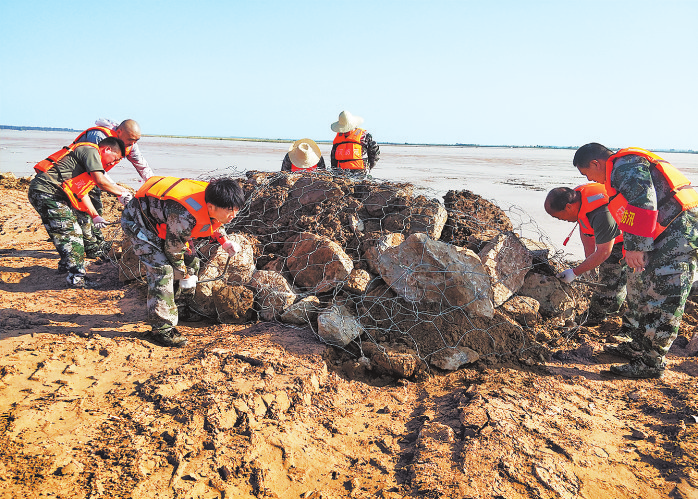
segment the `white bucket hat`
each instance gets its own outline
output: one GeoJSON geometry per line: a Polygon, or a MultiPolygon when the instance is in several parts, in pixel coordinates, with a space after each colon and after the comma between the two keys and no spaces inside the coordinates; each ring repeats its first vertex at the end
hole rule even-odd
{"type": "Polygon", "coordinates": [[[322,155],[319,147],[312,139],[306,138],[295,141],[289,149],[288,154],[292,164],[298,168],[307,169],[312,167],[318,164],[322,155]]]}
{"type": "Polygon", "coordinates": [[[353,115],[347,111],[342,111],[339,115],[338,121],[331,125],[331,129],[335,132],[340,133],[345,133],[353,130],[363,123],[363,118],[353,115]]]}

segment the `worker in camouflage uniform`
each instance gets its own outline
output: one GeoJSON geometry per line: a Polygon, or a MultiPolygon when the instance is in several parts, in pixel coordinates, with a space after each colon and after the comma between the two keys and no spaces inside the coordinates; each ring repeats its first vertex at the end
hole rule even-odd
{"type": "Polygon", "coordinates": [[[611,367],[612,373],[631,378],[657,378],[663,375],[666,365],[665,357],[677,335],[684,309],[698,266],[698,195],[684,175],[666,161],[651,152],[638,148],[626,148],[614,153],[600,144],[590,143],[578,149],[572,162],[587,179],[605,184],[610,200],[609,210],[624,234],[625,260],[634,273],[628,280],[628,318],[633,328],[631,332],[632,341],[615,347],[611,351],[631,359],[630,363],[611,367]]]}
{"type": "Polygon", "coordinates": [[[554,188],[548,193],[544,205],[546,212],[555,218],[565,221],[578,223],[580,235],[585,253],[585,260],[575,267],[560,272],[557,277],[568,283],[572,283],[579,275],[597,268],[599,272],[599,283],[604,286],[595,289],[590,302],[588,315],[585,324],[590,326],[597,325],[608,316],[619,312],[626,298],[627,266],[622,264],[623,236],[608,209],[608,196],[603,184],[593,182],[573,188],[561,187],[554,188]]]}
{"type": "MultiPolygon", "coordinates": [[[[89,178],[103,190],[117,196],[123,205],[133,196],[126,190],[111,182],[105,175],[105,168],[119,162],[125,153],[124,143],[119,139],[111,137],[97,145],[79,143],[63,149],[35,166],[36,174],[30,184],[28,195],[29,201],[41,217],[42,221],[60,256],[58,267],[59,273],[67,273],[67,280],[70,286],[81,288],[86,286],[84,261],[86,250],[96,247],[97,243],[92,233],[83,233],[77,218],[87,215],[75,207],[71,199],[70,184],[77,179],[89,178]]],[[[106,221],[94,211],[94,222],[100,226],[106,226],[106,221]]],[[[93,212],[94,207],[90,205],[93,212]]]]}
{"type": "Polygon", "coordinates": [[[182,301],[182,312],[192,316],[193,298],[197,283],[200,263],[193,250],[193,238],[215,238],[231,256],[241,249],[238,244],[225,238],[224,225],[232,220],[244,203],[244,194],[238,182],[231,178],[223,177],[207,182],[171,177],[153,176],[148,179],[122,213],[122,228],[131,241],[133,250],[145,267],[148,290],[147,304],[148,320],[152,328],[150,335],[153,341],[164,346],[184,346],[187,341],[176,328],[179,318],[178,301],[182,301]]]}

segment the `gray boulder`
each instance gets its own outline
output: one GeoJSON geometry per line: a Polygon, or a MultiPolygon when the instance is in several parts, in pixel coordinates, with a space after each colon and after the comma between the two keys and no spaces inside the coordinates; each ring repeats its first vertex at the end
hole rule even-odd
{"type": "Polygon", "coordinates": [[[257,270],[253,275],[248,285],[254,292],[261,320],[269,321],[278,318],[288,306],[292,305],[297,300],[297,294],[292,287],[280,273],[272,271],[257,270]]]}
{"type": "Polygon", "coordinates": [[[386,249],[377,260],[381,277],[398,295],[410,302],[437,303],[452,307],[462,307],[471,314],[492,318],[494,313],[490,279],[477,254],[467,249],[430,239],[425,233],[412,234],[399,246],[386,249]]]}
{"type": "Polygon", "coordinates": [[[360,336],[363,330],[359,320],[343,305],[333,304],[318,315],[318,334],[324,343],[336,346],[345,346],[355,339],[360,336]]]}
{"type": "Polygon", "coordinates": [[[493,293],[494,306],[498,307],[520,289],[524,282],[525,276],[530,269],[533,261],[532,255],[513,232],[506,232],[498,235],[483,247],[479,254],[483,265],[490,276],[493,293]]]}

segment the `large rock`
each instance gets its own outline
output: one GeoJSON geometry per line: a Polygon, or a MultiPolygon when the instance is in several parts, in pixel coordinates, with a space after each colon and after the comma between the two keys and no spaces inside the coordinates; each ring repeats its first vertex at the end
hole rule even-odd
{"type": "Polygon", "coordinates": [[[375,277],[365,270],[354,268],[351,272],[344,285],[343,289],[350,293],[358,295],[364,294],[367,290],[371,281],[375,277]]]}
{"type": "Polygon", "coordinates": [[[291,305],[284,311],[280,317],[280,320],[285,323],[300,325],[308,324],[314,322],[317,318],[318,314],[321,310],[320,300],[315,296],[308,296],[291,305]]]}
{"type": "Polygon", "coordinates": [[[297,300],[297,294],[292,287],[280,273],[271,271],[257,270],[253,275],[248,285],[254,292],[259,313],[261,319],[268,321],[278,318],[288,306],[292,305],[297,300]]]}
{"type": "Polygon", "coordinates": [[[463,365],[475,362],[479,359],[479,354],[470,348],[462,346],[458,346],[451,348],[445,348],[433,354],[429,359],[429,363],[443,370],[455,371],[463,365]]]}
{"type": "Polygon", "coordinates": [[[531,267],[533,259],[531,254],[514,233],[508,232],[498,235],[484,247],[479,253],[480,258],[491,279],[494,306],[498,307],[520,289],[524,282],[525,276],[531,267]]]}
{"type": "Polygon", "coordinates": [[[363,255],[371,271],[375,274],[379,274],[378,264],[378,260],[381,254],[388,248],[398,246],[405,240],[405,236],[400,233],[385,233],[373,244],[370,245],[365,251],[363,255]]]}
{"type": "Polygon", "coordinates": [[[494,313],[491,297],[492,291],[489,277],[477,254],[467,249],[430,239],[425,233],[412,234],[400,246],[386,249],[377,260],[381,277],[399,295],[409,302],[437,303],[452,307],[461,307],[472,314],[491,318],[494,313]]]}
{"type": "Polygon", "coordinates": [[[362,348],[364,353],[371,361],[374,368],[382,373],[402,378],[408,378],[426,369],[426,365],[418,356],[413,353],[392,351],[392,350],[381,347],[374,343],[368,342],[363,342],[362,348]]]}
{"type": "Polygon", "coordinates": [[[345,346],[362,334],[362,327],[358,320],[344,305],[333,304],[318,315],[318,334],[324,343],[336,346],[345,346]]]}
{"type": "Polygon", "coordinates": [[[236,324],[248,322],[254,317],[254,295],[252,291],[244,286],[223,284],[219,286],[213,293],[213,300],[217,313],[219,321],[223,323],[236,324]]]}
{"type": "Polygon", "coordinates": [[[328,180],[311,176],[307,176],[298,179],[293,185],[289,192],[289,198],[296,200],[301,205],[317,204],[326,201],[332,201],[341,198],[344,194],[341,188],[336,184],[328,180]]]}
{"type": "Polygon", "coordinates": [[[526,296],[513,296],[501,305],[501,308],[511,315],[520,325],[527,327],[531,327],[539,322],[539,315],[540,303],[533,298],[526,296]]]}
{"type": "Polygon", "coordinates": [[[293,277],[295,285],[320,293],[329,291],[345,281],[349,276],[353,268],[353,263],[350,257],[343,250],[340,245],[326,237],[320,236],[307,232],[303,232],[285,241],[284,250],[288,256],[286,260],[286,265],[293,277]]]}
{"type": "Polygon", "coordinates": [[[374,217],[381,218],[388,214],[401,210],[406,207],[412,191],[410,184],[397,184],[393,186],[386,184],[369,193],[369,194],[363,201],[363,205],[370,216],[374,217]]]}
{"type": "Polygon", "coordinates": [[[426,233],[431,239],[438,240],[441,236],[442,232],[448,218],[448,213],[444,206],[437,200],[430,200],[422,196],[418,196],[409,208],[409,228],[408,235],[418,233],[426,233]]]}
{"type": "Polygon", "coordinates": [[[222,280],[228,284],[239,285],[247,283],[252,277],[255,270],[255,263],[253,247],[245,235],[234,233],[227,236],[229,240],[237,242],[240,246],[242,250],[229,258],[228,253],[223,250],[219,244],[206,245],[200,250],[209,260],[203,272],[205,277],[200,274],[200,280],[217,278],[223,275],[222,280]]]}
{"type": "Polygon", "coordinates": [[[570,286],[562,282],[554,276],[548,276],[532,272],[526,276],[523,287],[518,291],[520,295],[533,298],[539,302],[541,315],[549,317],[560,317],[564,319],[574,319],[576,314],[575,309],[575,303],[570,286]]]}

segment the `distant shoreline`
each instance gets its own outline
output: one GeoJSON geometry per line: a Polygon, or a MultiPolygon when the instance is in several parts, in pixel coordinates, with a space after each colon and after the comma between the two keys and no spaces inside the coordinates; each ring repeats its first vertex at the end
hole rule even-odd
{"type": "MultiPolygon", "coordinates": [[[[378,142],[383,145],[422,147],[457,147],[480,148],[497,148],[546,149],[575,150],[580,146],[519,145],[493,145],[462,143],[447,144],[429,143],[408,143],[386,142],[378,142]]],[[[200,136],[170,135],[165,135],[143,134],[143,137],[150,137],[192,139],[237,141],[252,142],[285,143],[294,142],[294,139],[278,139],[242,137],[222,137],[200,136]]],[[[23,131],[48,131],[71,132],[79,133],[84,130],[66,128],[1,125],[0,129],[23,131]]],[[[652,149],[657,152],[697,154],[698,151],[678,149],[652,149]]],[[[319,140],[318,143],[331,145],[332,141],[325,141],[319,140]]]]}

